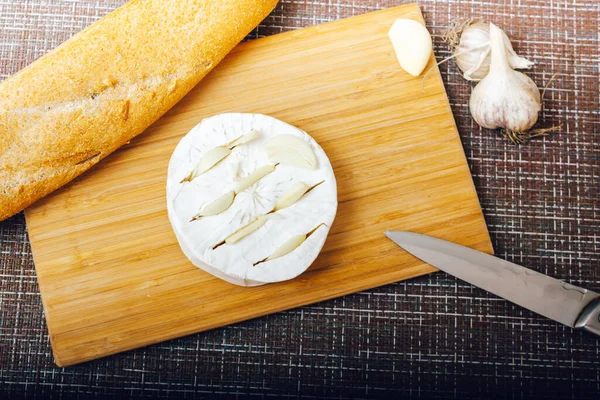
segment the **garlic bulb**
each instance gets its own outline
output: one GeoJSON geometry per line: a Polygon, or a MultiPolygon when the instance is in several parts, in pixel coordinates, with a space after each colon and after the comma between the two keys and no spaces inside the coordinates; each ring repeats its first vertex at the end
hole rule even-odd
{"type": "MultiPolygon", "coordinates": [[[[489,24],[481,22],[476,22],[471,24],[467,23],[468,26],[463,29],[462,33],[454,31],[454,35],[460,34],[460,40],[454,51],[456,62],[459,68],[463,73],[464,78],[471,81],[478,81],[484,78],[488,74],[491,62],[490,51],[490,31],[489,24]]],[[[521,57],[515,52],[509,39],[505,32],[500,29],[504,46],[508,54],[507,56],[510,67],[514,69],[529,69],[534,63],[523,57],[521,57]]],[[[459,30],[462,28],[453,28],[459,30]]]]}
{"type": "Polygon", "coordinates": [[[504,128],[508,132],[523,132],[528,130],[536,123],[541,106],[541,98],[539,89],[532,80],[523,73],[513,70],[509,62],[510,53],[505,44],[502,30],[490,22],[490,35],[491,62],[489,72],[477,85],[472,92],[470,100],[470,111],[476,122],[483,127],[490,129],[504,128]]]}

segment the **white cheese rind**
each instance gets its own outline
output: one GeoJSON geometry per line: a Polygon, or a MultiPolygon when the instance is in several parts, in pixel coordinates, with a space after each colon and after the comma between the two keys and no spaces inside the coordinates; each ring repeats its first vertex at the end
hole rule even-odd
{"type": "Polygon", "coordinates": [[[313,263],[323,246],[337,210],[337,189],[332,167],[324,151],[309,135],[295,127],[268,116],[257,114],[221,114],[204,120],[181,139],[170,159],[167,182],[167,203],[168,215],[181,248],[194,265],[226,281],[243,286],[254,286],[291,279],[301,274],[313,263]],[[313,170],[282,164],[278,165],[275,170],[237,194],[231,206],[221,214],[204,217],[191,222],[201,209],[235,188],[236,182],[270,162],[264,145],[271,137],[284,134],[296,136],[309,144],[315,155],[318,167],[313,170]],[[222,244],[226,238],[257,218],[272,211],[280,197],[296,183],[302,182],[311,187],[324,181],[287,208],[271,213],[263,226],[234,244],[222,244]],[[255,128],[260,133],[258,138],[234,148],[229,156],[191,182],[180,183],[193,169],[202,156],[217,146],[224,146],[255,128]],[[292,237],[313,232],[300,246],[290,253],[276,259],[265,261],[271,254],[292,237]]]}

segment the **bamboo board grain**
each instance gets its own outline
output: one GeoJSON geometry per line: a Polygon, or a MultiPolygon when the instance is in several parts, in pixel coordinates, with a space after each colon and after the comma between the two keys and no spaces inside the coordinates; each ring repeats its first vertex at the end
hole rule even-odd
{"type": "Polygon", "coordinates": [[[138,347],[433,272],[432,268],[406,254],[384,236],[384,229],[403,229],[430,234],[489,252],[493,251],[438,68],[431,72],[422,89],[420,80],[401,71],[386,33],[394,19],[401,17],[423,20],[418,6],[408,5],[319,26],[281,34],[239,45],[200,85],[149,130],[72,183],[25,211],[43,303],[56,363],[65,366],[138,347]],[[269,114],[308,131],[329,154],[338,182],[339,210],[323,252],[308,271],[293,281],[254,288],[242,288],[219,280],[190,264],[179,248],[166,215],[165,183],[168,160],[179,139],[203,118],[221,112],[251,112],[269,114]]]}

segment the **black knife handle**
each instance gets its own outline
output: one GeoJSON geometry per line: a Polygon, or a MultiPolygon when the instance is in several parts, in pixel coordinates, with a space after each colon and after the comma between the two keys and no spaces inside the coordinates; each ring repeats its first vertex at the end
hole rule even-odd
{"type": "Polygon", "coordinates": [[[575,328],[585,330],[589,332],[600,336],[600,296],[590,302],[585,308],[577,320],[575,324],[575,328]]]}

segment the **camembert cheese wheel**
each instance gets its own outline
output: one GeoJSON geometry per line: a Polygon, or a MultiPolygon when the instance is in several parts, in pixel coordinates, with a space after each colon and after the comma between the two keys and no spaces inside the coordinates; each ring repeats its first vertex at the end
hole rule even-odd
{"type": "Polygon", "coordinates": [[[315,260],[322,248],[337,211],[337,188],[333,170],[326,154],[313,138],[301,130],[274,118],[265,115],[228,113],[214,116],[204,120],[181,139],[170,160],[167,181],[167,206],[169,219],[182,250],[194,265],[226,281],[243,286],[254,286],[292,279],[304,272],[315,260]]]}

